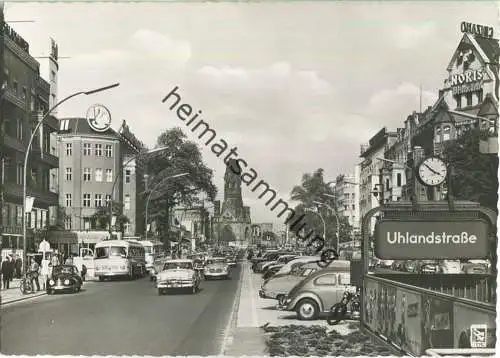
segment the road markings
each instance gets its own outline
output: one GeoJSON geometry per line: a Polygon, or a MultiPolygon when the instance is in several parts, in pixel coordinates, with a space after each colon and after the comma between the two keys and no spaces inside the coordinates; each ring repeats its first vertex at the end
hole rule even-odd
{"type": "Polygon", "coordinates": [[[240,272],[238,281],[238,285],[236,291],[235,296],[228,321],[223,334],[223,338],[220,351],[218,356],[224,356],[227,348],[232,344],[233,340],[233,329],[236,328],[237,316],[238,309],[241,296],[243,272],[246,266],[244,261],[240,264],[243,266],[240,272]]]}

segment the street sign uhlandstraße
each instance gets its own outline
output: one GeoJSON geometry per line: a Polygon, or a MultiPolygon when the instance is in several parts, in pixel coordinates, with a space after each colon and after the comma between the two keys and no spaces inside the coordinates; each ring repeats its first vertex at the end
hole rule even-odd
{"type": "Polygon", "coordinates": [[[382,259],[458,259],[462,258],[475,259],[483,259],[487,257],[488,251],[488,222],[478,219],[461,221],[415,220],[411,221],[385,220],[378,222],[375,228],[375,256],[382,259]]]}

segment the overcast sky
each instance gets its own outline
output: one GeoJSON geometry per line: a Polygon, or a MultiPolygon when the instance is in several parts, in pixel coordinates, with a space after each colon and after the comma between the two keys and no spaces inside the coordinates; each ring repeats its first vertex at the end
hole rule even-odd
{"type": "MultiPolygon", "coordinates": [[[[59,56],[70,56],[60,61],[59,98],[82,89],[90,89],[117,82],[122,84],[110,92],[75,99],[60,107],[59,116],[84,116],[89,105],[101,102],[112,112],[114,129],[125,119],[134,133],[148,146],[153,146],[159,133],[174,126],[186,127],[160,100],[175,86],[179,86],[183,101],[203,112],[203,117],[220,136],[238,148],[238,153],[272,186],[286,199],[304,173],[323,167],[329,180],[340,174],[353,172],[354,165],[359,162],[359,147],[384,126],[394,131],[412,111],[419,109],[419,85],[423,87],[423,108],[433,103],[446,75],[446,67],[461,37],[460,22],[465,21],[493,26],[499,31],[499,6],[493,2],[396,2],[320,2],[266,3],[74,4],[6,3],[6,20],[34,20],[36,23],[13,23],[12,27],[30,43],[30,51],[33,56],[47,56],[50,50],[50,36],[59,44],[59,56]]],[[[251,206],[253,222],[279,222],[255,193],[244,190],[244,201],[251,206]]],[[[215,170],[215,179],[222,199],[224,164],[194,136],[190,136],[200,144],[206,163],[215,170]]],[[[46,80],[48,61],[40,60],[46,80]]]]}

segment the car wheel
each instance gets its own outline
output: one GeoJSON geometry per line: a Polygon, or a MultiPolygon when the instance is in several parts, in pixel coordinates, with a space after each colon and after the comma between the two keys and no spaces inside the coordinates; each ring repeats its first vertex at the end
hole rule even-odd
{"type": "Polygon", "coordinates": [[[313,320],[317,318],[319,314],[319,308],[317,304],[314,300],[307,298],[306,298],[299,301],[296,307],[296,311],[299,319],[302,320],[313,320]]]}

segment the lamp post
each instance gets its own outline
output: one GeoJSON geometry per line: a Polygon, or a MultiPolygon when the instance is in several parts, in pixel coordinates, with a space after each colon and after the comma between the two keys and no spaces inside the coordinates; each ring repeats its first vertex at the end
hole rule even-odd
{"type": "Polygon", "coordinates": [[[89,95],[108,90],[119,86],[119,83],[115,83],[110,85],[92,90],[86,91],[80,91],[72,94],[59,101],[53,106],[51,107],[37,124],[34,129],[32,133],[29,141],[26,150],[24,158],[23,175],[23,208],[22,212],[23,216],[22,224],[23,232],[23,272],[26,272],[27,245],[26,234],[26,209],[27,187],[27,166],[29,155],[31,149],[32,143],[36,135],[39,128],[43,123],[56,108],[60,105],[72,98],[83,94],[85,95],[89,95]]]}
{"type": "MultiPolygon", "coordinates": [[[[109,219],[108,217],[109,225],[109,230],[110,238],[111,240],[113,230],[112,229],[113,206],[113,201],[114,197],[115,187],[118,181],[118,178],[121,178],[122,174],[122,170],[119,170],[116,174],[113,183],[110,196],[109,211],[109,219]]],[[[135,155],[130,158],[124,163],[122,167],[126,167],[129,163],[138,158],[139,156],[158,152],[167,149],[167,147],[160,147],[158,148],[152,149],[148,151],[139,153],[135,155]]]]}
{"type": "Polygon", "coordinates": [[[148,230],[149,232],[148,225],[148,216],[149,204],[151,197],[152,194],[160,184],[170,179],[176,178],[188,175],[190,173],[180,173],[182,174],[178,174],[166,177],[159,181],[151,190],[146,201],[145,216],[146,229],[145,232],[145,237],[146,241],[148,237],[148,230]]]}
{"type": "Polygon", "coordinates": [[[313,212],[317,214],[320,218],[323,224],[323,235],[326,239],[326,225],[325,221],[323,217],[317,208],[305,208],[305,211],[309,212],[313,212]]]}

